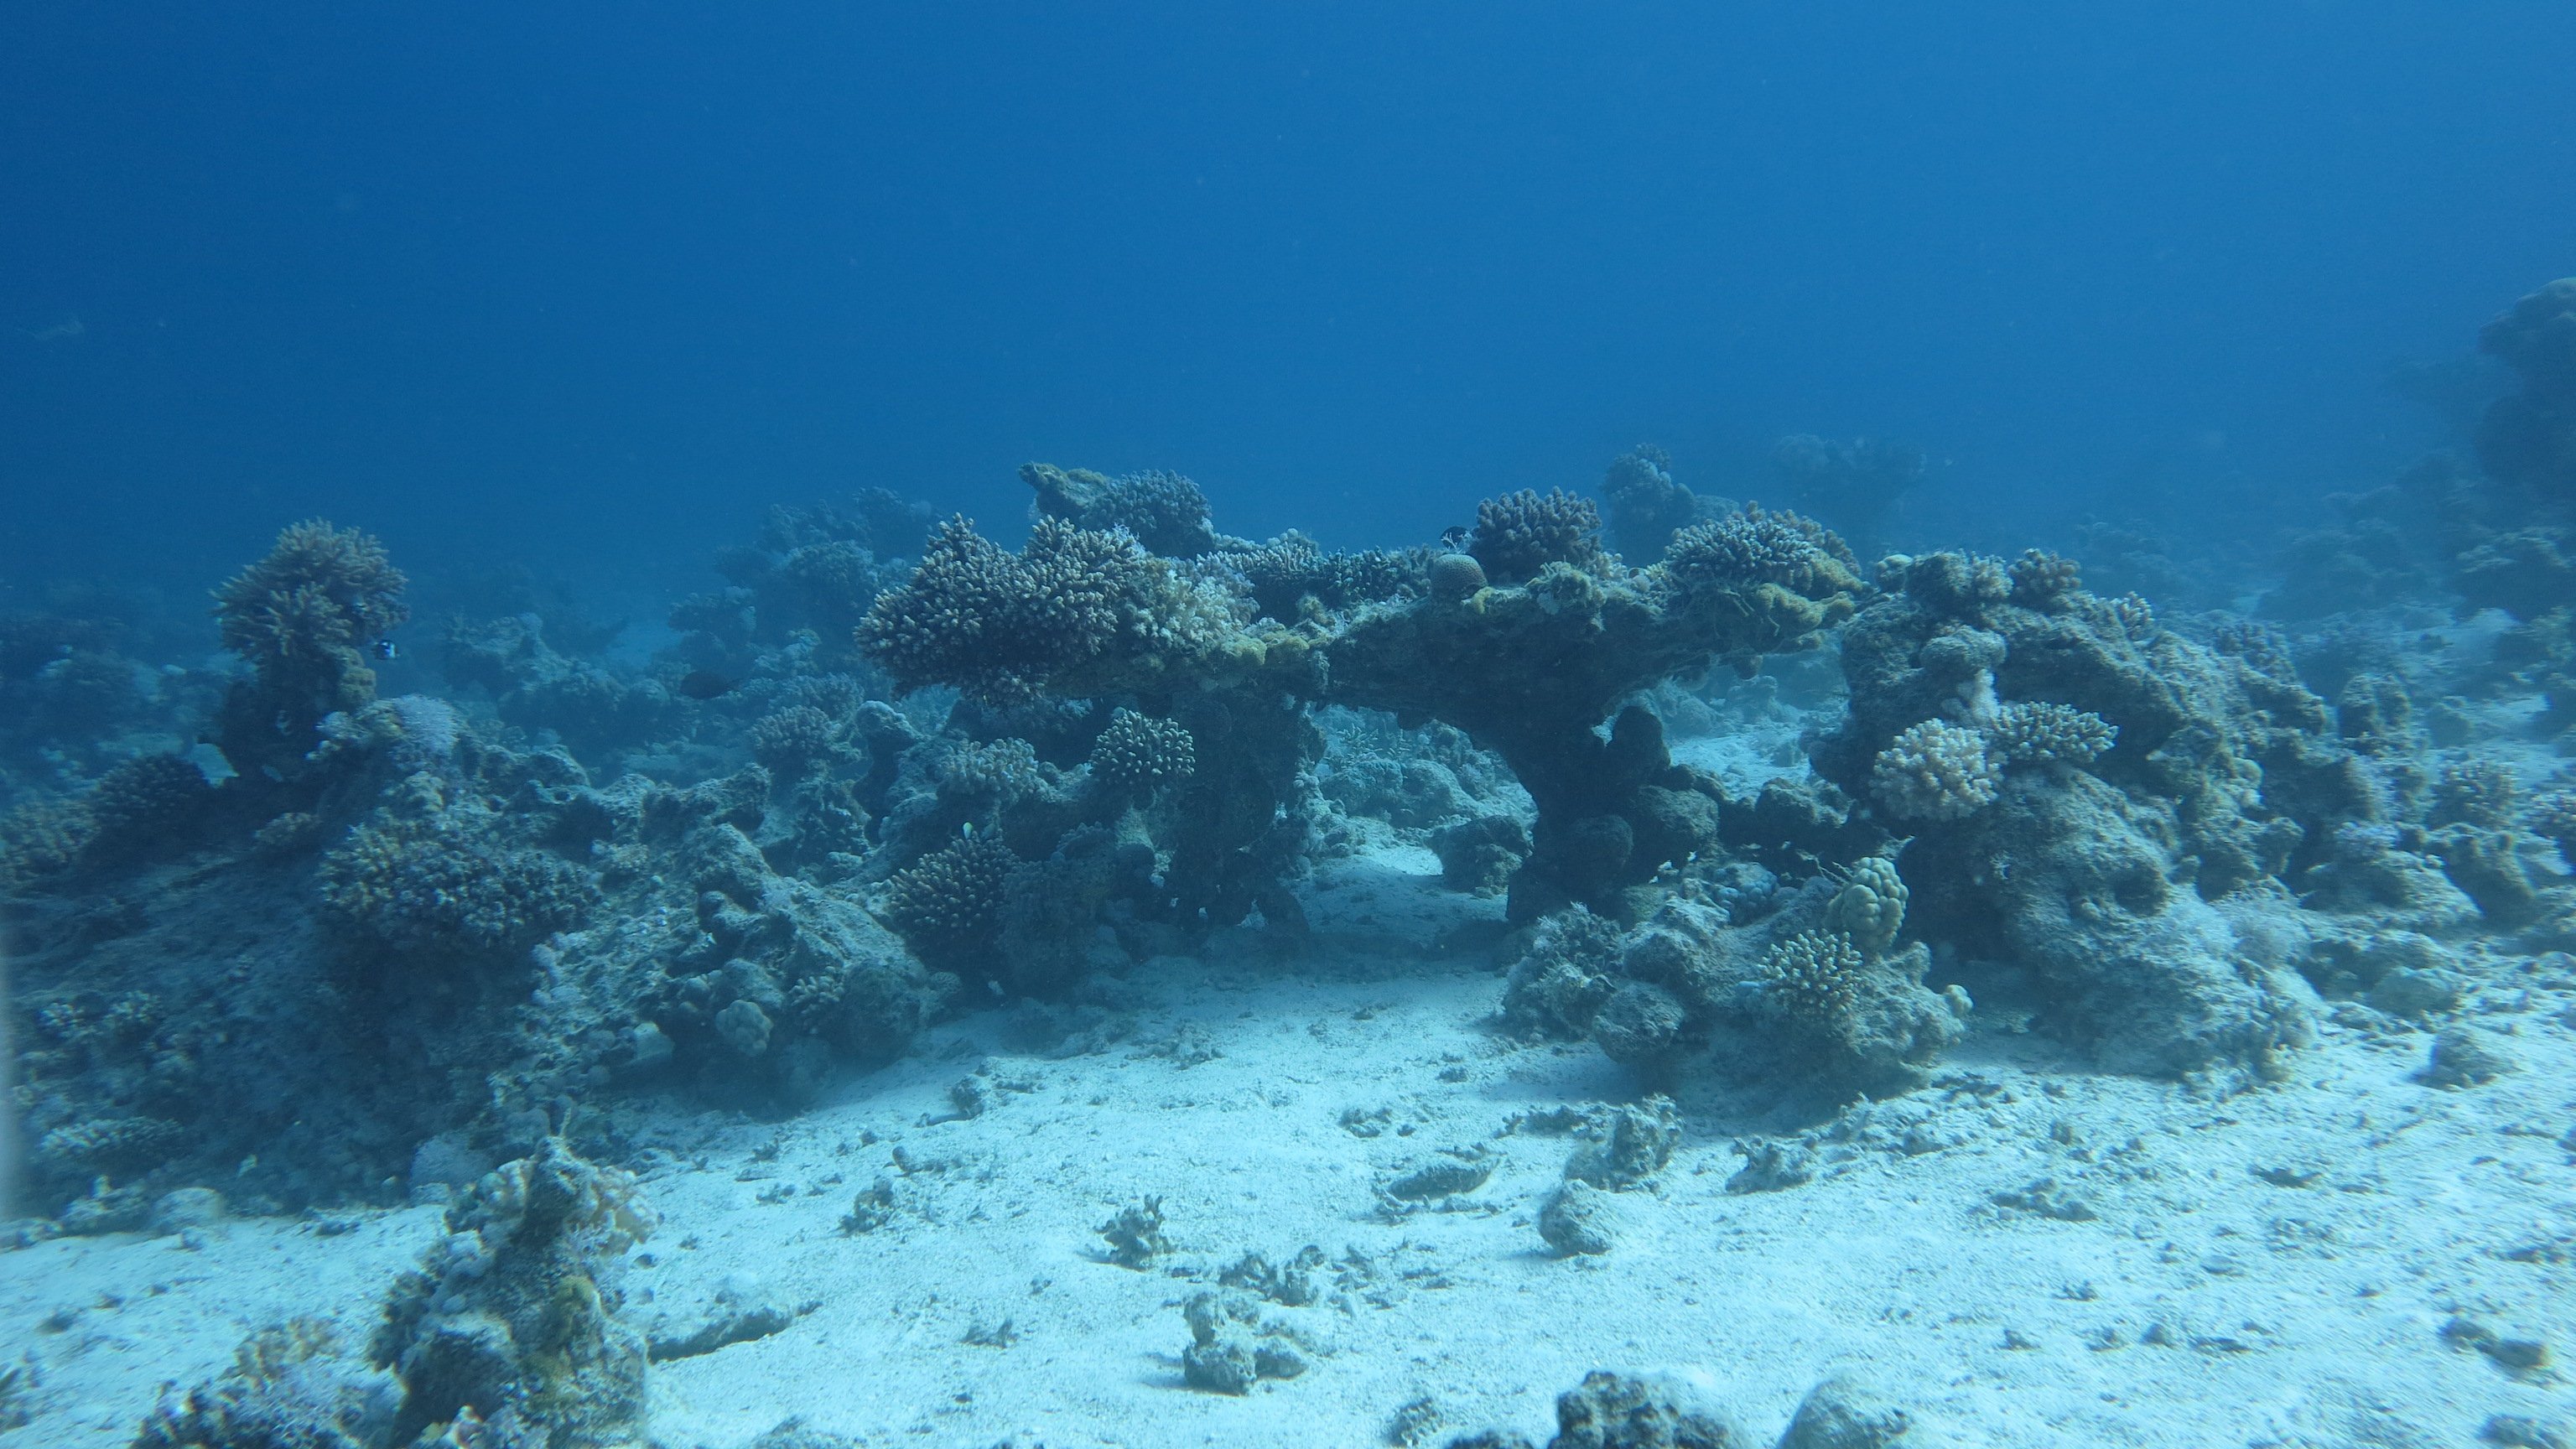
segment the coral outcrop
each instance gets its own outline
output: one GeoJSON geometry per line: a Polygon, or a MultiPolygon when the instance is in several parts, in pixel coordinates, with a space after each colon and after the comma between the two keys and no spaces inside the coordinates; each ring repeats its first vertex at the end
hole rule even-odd
{"type": "Polygon", "coordinates": [[[2239,932],[2229,914],[2257,900],[2285,898],[2298,873],[2325,857],[2338,827],[2376,817],[2378,796],[2366,771],[2336,736],[2327,706],[2285,671],[2187,641],[2135,601],[2109,600],[1978,557],[1939,553],[1881,565],[1891,588],[1842,633],[1843,662],[1852,686],[1847,719],[1813,751],[1816,771],[1918,836],[1901,865],[1921,929],[1971,955],[2020,963],[2038,975],[2049,1015],[2108,1062],[2130,1069],[2177,1072],[2260,1063],[2305,1034],[2304,991],[2262,932],[2239,932]]]}
{"type": "Polygon", "coordinates": [[[217,743],[244,778],[283,778],[298,773],[324,716],[361,707],[375,698],[376,678],[369,651],[409,617],[403,597],[408,582],[379,541],[355,529],[340,529],[319,518],[292,525],[280,534],[269,554],[224,583],[213,595],[223,644],[246,663],[252,672],[226,695],[217,743]]]}

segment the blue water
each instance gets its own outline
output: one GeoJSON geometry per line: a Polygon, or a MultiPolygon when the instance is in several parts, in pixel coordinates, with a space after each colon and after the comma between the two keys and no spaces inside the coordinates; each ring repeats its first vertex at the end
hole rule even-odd
{"type": "Polygon", "coordinates": [[[2277,527],[2440,439],[2439,420],[2383,386],[2389,363],[2461,355],[2475,322],[2575,263],[2576,10],[2561,4],[1478,4],[1278,6],[13,5],[0,15],[0,524],[0,569],[13,589],[63,574],[196,589],[258,551],[281,522],[317,511],[379,532],[415,569],[513,556],[570,573],[699,583],[710,537],[740,537],[761,505],[877,483],[1016,527],[1024,459],[1191,473],[1237,534],[1301,526],[1338,545],[1423,539],[1506,488],[1589,484],[1619,448],[1651,439],[1704,491],[1760,493],[1763,449],[1787,431],[1909,438],[1934,460],[1900,532],[1923,542],[2025,543],[2087,516],[2277,527]]]}

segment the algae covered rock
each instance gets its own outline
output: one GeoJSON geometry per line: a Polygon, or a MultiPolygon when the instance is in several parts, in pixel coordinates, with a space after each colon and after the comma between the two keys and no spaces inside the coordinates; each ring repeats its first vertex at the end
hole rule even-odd
{"type": "Polygon", "coordinates": [[[643,1335],[623,1319],[619,1280],[624,1252],[651,1232],[655,1222],[627,1173],[586,1163],[558,1138],[547,1138],[533,1155],[496,1168],[448,1207],[445,1235],[396,1286],[368,1353],[372,1362],[397,1374],[405,1389],[394,1427],[399,1439],[469,1412],[487,1421],[513,1419],[550,1449],[633,1444],[642,1438],[646,1409],[647,1346],[643,1335]]]}

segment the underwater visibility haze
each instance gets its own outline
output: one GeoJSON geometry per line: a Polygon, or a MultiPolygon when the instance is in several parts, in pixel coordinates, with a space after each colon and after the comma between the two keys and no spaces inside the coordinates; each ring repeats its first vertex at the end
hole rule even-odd
{"type": "Polygon", "coordinates": [[[1589,1449],[2576,1445],[2576,185],[2576,12],[2553,4],[1436,4],[15,7],[0,16],[0,1042],[0,1449],[798,1449],[1207,1444],[1589,1449]]]}

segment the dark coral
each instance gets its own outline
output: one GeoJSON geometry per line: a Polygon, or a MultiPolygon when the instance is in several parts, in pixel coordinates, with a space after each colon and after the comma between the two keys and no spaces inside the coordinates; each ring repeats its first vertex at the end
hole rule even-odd
{"type": "Polygon", "coordinates": [[[597,894],[589,876],[578,867],[542,852],[508,845],[479,811],[401,813],[388,809],[358,827],[322,858],[319,874],[321,897],[330,915],[358,941],[398,953],[493,955],[524,947],[577,920],[597,894]]]}
{"type": "Polygon", "coordinates": [[[313,732],[326,714],[358,708],[374,698],[376,679],[367,651],[409,617],[402,596],[408,582],[376,539],[355,529],[342,530],[316,518],[281,531],[270,553],[219,587],[214,595],[223,644],[250,664],[254,676],[236,684],[226,700],[219,743],[237,770],[248,777],[293,775],[313,743],[313,732]]]}
{"type": "Polygon", "coordinates": [[[102,776],[85,801],[96,831],[88,845],[93,856],[126,859],[164,852],[185,840],[201,821],[213,791],[199,767],[185,756],[160,754],[137,757],[115,766],[102,776]]]}
{"type": "Polygon", "coordinates": [[[997,836],[970,834],[898,871],[888,881],[879,912],[919,948],[936,957],[951,957],[988,943],[1001,918],[1006,884],[1020,861],[997,836]]]}
{"type": "Polygon", "coordinates": [[[1223,543],[1210,527],[1208,500],[1195,482],[1180,474],[1157,470],[1112,477],[1085,469],[1064,469],[1041,462],[1023,465],[1019,475],[1036,493],[1032,510],[1040,519],[1054,519],[1088,531],[1124,530],[1150,553],[1171,558],[1193,558],[1215,551],[1223,543]]]}
{"type": "Polygon", "coordinates": [[[2561,502],[2576,501],[2576,278],[2564,278],[2521,298],[2509,312],[2487,324],[2480,334],[2481,349],[2507,363],[2522,380],[2522,391],[2492,403],[2479,428],[2476,445],[2479,462],[2492,476],[2561,502]]]}
{"type": "Polygon", "coordinates": [[[1114,711],[1110,723],[1095,740],[1089,761],[1096,777],[1123,790],[1147,793],[1164,784],[1185,780],[1196,771],[1196,744],[1188,728],[1175,720],[1158,719],[1121,707],[1114,711]]]}
{"type": "Polygon", "coordinates": [[[1772,447],[1771,462],[1797,506],[1826,519],[1858,541],[1864,551],[1874,552],[1887,544],[1887,531],[1899,499],[1922,479],[1927,460],[1921,448],[1909,444],[1870,439],[1832,440],[1807,433],[1783,437],[1772,447]]]}
{"type": "Polygon", "coordinates": [[[1293,530],[1258,546],[1223,550],[1211,557],[1238,575],[1262,615],[1291,624],[1311,611],[1341,612],[1365,603],[1395,600],[1423,592],[1429,584],[1430,554],[1425,550],[1368,550],[1352,553],[1327,552],[1313,540],[1293,530]]]}
{"type": "Polygon", "coordinates": [[[1661,448],[1642,444],[1615,458],[1606,471],[1601,489],[1607,505],[1609,539],[1625,559],[1636,564],[1651,563],[1662,557],[1673,535],[1699,519],[1704,502],[1672,477],[1670,456],[1661,448]]]}
{"type": "Polygon", "coordinates": [[[1603,525],[1598,508],[1589,500],[1559,489],[1542,496],[1529,489],[1481,501],[1466,552],[1481,564],[1490,580],[1507,584],[1526,583],[1554,562],[1589,571],[1600,569],[1605,557],[1597,539],[1603,525]]]}

